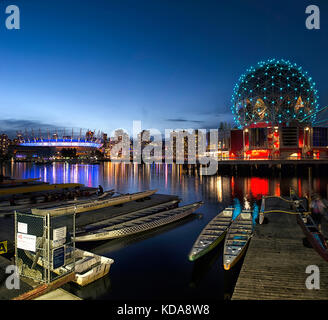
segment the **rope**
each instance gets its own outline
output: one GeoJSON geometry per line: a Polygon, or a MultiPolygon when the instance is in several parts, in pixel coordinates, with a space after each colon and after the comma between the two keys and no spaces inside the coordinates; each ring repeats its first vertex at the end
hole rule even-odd
{"type": "Polygon", "coordinates": [[[289,200],[285,199],[280,196],[264,196],[265,199],[270,198],[278,198],[284,201],[289,202],[293,202],[291,203],[295,202],[293,200],[289,200]]]}
{"type": "MultiPolygon", "coordinates": [[[[271,213],[280,213],[295,214],[299,214],[298,212],[279,210],[271,210],[267,211],[263,211],[262,213],[264,214],[271,213]]],[[[309,212],[303,212],[304,215],[308,215],[312,213],[309,212]]]]}

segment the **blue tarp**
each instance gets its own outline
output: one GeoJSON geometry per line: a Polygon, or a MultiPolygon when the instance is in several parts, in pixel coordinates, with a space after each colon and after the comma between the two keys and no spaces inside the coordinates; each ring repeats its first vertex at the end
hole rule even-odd
{"type": "Polygon", "coordinates": [[[236,198],[234,200],[234,209],[233,213],[232,218],[233,221],[238,217],[242,210],[241,207],[240,201],[236,198]]]}
{"type": "Polygon", "coordinates": [[[259,214],[259,208],[257,204],[255,203],[254,203],[252,215],[252,222],[254,227],[256,224],[256,219],[258,218],[259,214]]]}

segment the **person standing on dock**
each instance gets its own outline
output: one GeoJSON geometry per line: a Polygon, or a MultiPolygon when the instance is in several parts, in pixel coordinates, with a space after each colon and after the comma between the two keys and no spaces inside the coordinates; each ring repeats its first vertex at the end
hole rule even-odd
{"type": "Polygon", "coordinates": [[[321,199],[319,195],[314,195],[311,204],[311,215],[314,221],[317,225],[319,230],[323,234],[325,238],[328,238],[328,228],[327,217],[323,217],[328,214],[326,213],[327,208],[321,199]]]}

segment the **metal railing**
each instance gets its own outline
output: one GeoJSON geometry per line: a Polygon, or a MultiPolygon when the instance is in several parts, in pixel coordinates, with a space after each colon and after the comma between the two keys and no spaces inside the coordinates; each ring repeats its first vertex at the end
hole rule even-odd
{"type": "Polygon", "coordinates": [[[58,279],[63,276],[75,271],[75,214],[69,214],[58,217],[52,217],[49,213],[45,216],[15,212],[15,263],[18,268],[19,275],[33,280],[36,282],[49,284],[51,282],[58,279]]]}

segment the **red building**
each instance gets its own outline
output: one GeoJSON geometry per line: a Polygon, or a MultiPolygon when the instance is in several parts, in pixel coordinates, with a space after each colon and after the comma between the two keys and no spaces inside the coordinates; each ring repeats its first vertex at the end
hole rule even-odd
{"type": "Polygon", "coordinates": [[[229,155],[231,159],[247,159],[251,160],[262,159],[313,159],[328,158],[328,128],[322,127],[315,127],[305,126],[296,122],[288,125],[274,126],[264,123],[253,124],[242,129],[238,129],[232,130],[230,136],[231,142],[229,155]]]}

